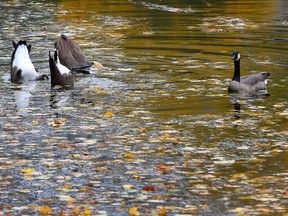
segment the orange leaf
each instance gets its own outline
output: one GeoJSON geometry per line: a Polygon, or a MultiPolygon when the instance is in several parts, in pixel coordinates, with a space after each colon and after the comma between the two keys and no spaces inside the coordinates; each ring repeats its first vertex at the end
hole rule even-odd
{"type": "Polygon", "coordinates": [[[159,209],[158,214],[158,216],[166,216],[167,214],[167,209],[165,207],[161,207],[163,208],[159,209]]]}
{"type": "Polygon", "coordinates": [[[160,195],[156,195],[151,199],[156,200],[163,200],[163,197],[160,195]]]}
{"type": "Polygon", "coordinates": [[[63,123],[58,119],[54,119],[54,124],[59,125],[63,123]]]}
{"type": "Polygon", "coordinates": [[[94,187],[94,183],[88,183],[89,188],[90,187],[94,187]]]}
{"type": "Polygon", "coordinates": [[[78,209],[74,209],[73,212],[73,214],[78,215],[80,214],[80,210],[78,209]]]}
{"type": "Polygon", "coordinates": [[[151,192],[155,191],[155,187],[153,186],[147,186],[143,187],[143,190],[147,192],[151,192]]]}
{"type": "Polygon", "coordinates": [[[162,174],[167,174],[169,170],[170,172],[171,168],[171,167],[166,166],[162,164],[158,164],[157,167],[159,169],[162,171],[162,174]]]}

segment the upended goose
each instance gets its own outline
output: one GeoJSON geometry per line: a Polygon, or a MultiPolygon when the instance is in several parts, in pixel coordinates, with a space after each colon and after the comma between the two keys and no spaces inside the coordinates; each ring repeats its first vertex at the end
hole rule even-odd
{"type": "Polygon", "coordinates": [[[52,58],[50,51],[49,54],[49,63],[51,78],[51,86],[53,87],[57,85],[58,85],[64,88],[72,88],[74,85],[74,77],[70,69],[69,69],[65,66],[61,64],[58,56],[58,52],[56,51],[55,50],[54,55],[52,58]]]}
{"type": "Polygon", "coordinates": [[[79,45],[64,35],[62,34],[59,41],[55,43],[55,48],[57,49],[60,61],[63,65],[72,70],[80,72],[89,73],[89,69],[93,64],[93,62],[88,62],[86,58],[80,49],[79,45]]]}
{"type": "Polygon", "coordinates": [[[30,59],[29,55],[31,50],[31,45],[27,45],[27,43],[25,40],[21,40],[16,44],[13,40],[13,44],[14,50],[12,53],[11,62],[11,81],[15,83],[19,83],[23,81],[28,81],[41,80],[48,79],[48,76],[45,74],[40,75],[35,69],[34,65],[33,64],[30,59]]]}
{"type": "Polygon", "coordinates": [[[267,80],[270,75],[270,72],[264,72],[256,74],[245,76],[241,76],[240,78],[240,61],[241,57],[239,52],[238,51],[234,51],[232,55],[232,60],[234,60],[234,74],[233,78],[228,87],[228,91],[231,92],[238,92],[242,91],[249,92],[254,92],[264,90],[266,94],[267,88],[267,80]]]}

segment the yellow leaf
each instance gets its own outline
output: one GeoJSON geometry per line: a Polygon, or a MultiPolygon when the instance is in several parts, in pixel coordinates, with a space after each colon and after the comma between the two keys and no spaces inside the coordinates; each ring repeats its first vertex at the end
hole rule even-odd
{"type": "Polygon", "coordinates": [[[163,134],[160,138],[159,136],[160,140],[167,140],[171,138],[171,136],[167,133],[163,134]]]}
{"type": "Polygon", "coordinates": [[[23,169],[22,168],[21,173],[25,174],[29,174],[33,173],[34,170],[30,168],[26,168],[28,169],[23,169]]]}
{"type": "Polygon", "coordinates": [[[47,206],[35,206],[34,208],[38,210],[40,213],[40,215],[52,215],[52,211],[51,207],[50,207],[46,205],[47,206]]]}
{"type": "Polygon", "coordinates": [[[92,211],[88,209],[87,209],[82,212],[81,213],[82,216],[90,216],[92,213],[92,211]]]}
{"type": "Polygon", "coordinates": [[[67,189],[71,189],[71,186],[69,185],[65,185],[64,188],[67,189]]]}
{"type": "Polygon", "coordinates": [[[209,208],[208,204],[204,204],[203,207],[204,210],[207,210],[209,208]]]}
{"type": "Polygon", "coordinates": [[[132,185],[124,185],[121,187],[125,190],[135,190],[135,187],[132,185]]]}
{"type": "Polygon", "coordinates": [[[92,90],[97,93],[101,93],[105,91],[100,87],[93,87],[92,90]]]}
{"type": "Polygon", "coordinates": [[[32,124],[35,126],[39,125],[39,122],[37,121],[32,121],[32,124]]]}
{"type": "Polygon", "coordinates": [[[78,209],[74,209],[73,212],[74,215],[79,215],[80,214],[80,210],[78,209]]]}
{"type": "Polygon", "coordinates": [[[133,153],[129,152],[128,152],[124,154],[124,157],[127,158],[131,159],[136,157],[133,153]]]}
{"type": "Polygon", "coordinates": [[[158,212],[158,216],[166,216],[167,214],[167,209],[165,207],[161,207],[163,208],[160,208],[158,212]]]}
{"type": "Polygon", "coordinates": [[[69,200],[71,203],[75,202],[76,200],[74,198],[70,197],[69,200]]]}
{"type": "Polygon", "coordinates": [[[114,114],[110,111],[109,111],[105,113],[104,116],[104,117],[109,118],[113,117],[114,114]]]}
{"type": "Polygon", "coordinates": [[[101,71],[105,69],[103,65],[100,63],[95,61],[93,62],[94,64],[96,69],[101,71]]]}
{"type": "Polygon", "coordinates": [[[140,212],[139,212],[137,207],[131,207],[129,210],[129,215],[132,216],[139,216],[140,214],[140,212]]]}

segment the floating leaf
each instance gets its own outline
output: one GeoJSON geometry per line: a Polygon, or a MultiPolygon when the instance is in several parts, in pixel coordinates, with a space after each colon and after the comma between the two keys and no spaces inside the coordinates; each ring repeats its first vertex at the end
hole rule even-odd
{"type": "Polygon", "coordinates": [[[132,160],[137,157],[133,154],[134,153],[128,152],[124,154],[124,156],[127,161],[131,161],[132,160]]]}
{"type": "Polygon", "coordinates": [[[63,123],[58,119],[54,119],[54,124],[59,125],[63,123]]]}
{"type": "Polygon", "coordinates": [[[52,215],[52,211],[51,207],[50,207],[46,205],[44,206],[34,206],[34,209],[37,209],[39,211],[40,215],[52,215]]]}
{"type": "Polygon", "coordinates": [[[93,213],[92,212],[90,209],[86,209],[80,213],[82,214],[80,215],[85,216],[89,216],[93,213]]]}
{"type": "Polygon", "coordinates": [[[94,187],[94,183],[88,183],[89,188],[90,187],[94,187]]]}
{"type": "Polygon", "coordinates": [[[135,190],[135,187],[132,185],[124,185],[121,187],[125,190],[135,190]]]}
{"type": "Polygon", "coordinates": [[[209,204],[205,204],[201,207],[205,210],[207,210],[209,208],[208,205],[209,204]]]}
{"type": "Polygon", "coordinates": [[[113,117],[114,114],[110,111],[109,111],[105,113],[104,116],[104,117],[109,118],[113,117]]]}
{"type": "Polygon", "coordinates": [[[150,185],[149,186],[145,186],[144,185],[143,190],[147,192],[151,192],[155,191],[155,187],[150,185]]]}
{"type": "Polygon", "coordinates": [[[162,171],[162,174],[166,174],[173,168],[164,165],[162,164],[158,164],[157,167],[159,169],[162,171]]]}
{"type": "Polygon", "coordinates": [[[25,174],[29,174],[33,173],[34,170],[30,168],[26,168],[28,169],[23,169],[22,168],[21,173],[25,174]]]}
{"type": "Polygon", "coordinates": [[[66,185],[62,188],[64,188],[68,190],[72,189],[71,188],[71,186],[70,185],[66,185]]]}
{"type": "Polygon", "coordinates": [[[163,200],[163,197],[160,195],[156,195],[151,199],[156,200],[163,200]]]}
{"type": "Polygon", "coordinates": [[[105,69],[105,67],[100,63],[96,61],[92,62],[94,63],[96,69],[101,71],[105,69]]]}
{"type": "Polygon", "coordinates": [[[94,170],[97,172],[107,172],[110,170],[108,168],[104,167],[98,167],[94,170]]]}
{"type": "Polygon", "coordinates": [[[163,208],[160,208],[158,212],[158,216],[166,216],[167,214],[167,209],[165,207],[161,207],[163,208]]]}
{"type": "Polygon", "coordinates": [[[161,137],[158,138],[161,140],[167,140],[171,138],[171,137],[168,133],[164,133],[161,137]]]}
{"type": "Polygon", "coordinates": [[[35,126],[39,125],[39,122],[34,120],[33,119],[32,124],[35,126]]]}
{"type": "Polygon", "coordinates": [[[103,91],[105,90],[100,87],[93,87],[92,90],[97,93],[100,93],[105,92],[103,91]]]}
{"type": "Polygon", "coordinates": [[[80,214],[80,210],[78,209],[74,209],[73,212],[74,215],[79,215],[80,214]]]}
{"type": "Polygon", "coordinates": [[[132,216],[139,216],[140,214],[140,212],[139,212],[137,207],[131,207],[129,210],[129,215],[132,216]]]}

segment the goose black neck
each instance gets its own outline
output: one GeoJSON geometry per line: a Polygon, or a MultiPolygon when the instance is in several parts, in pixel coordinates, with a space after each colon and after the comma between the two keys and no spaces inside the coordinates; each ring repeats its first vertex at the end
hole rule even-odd
{"type": "Polygon", "coordinates": [[[234,75],[232,80],[235,81],[240,82],[240,60],[238,61],[234,61],[234,75]]]}

